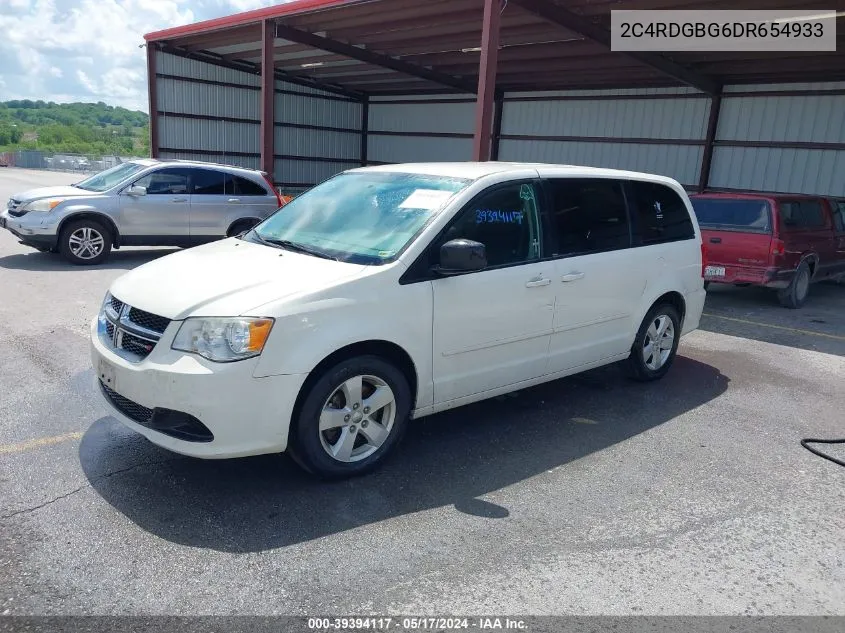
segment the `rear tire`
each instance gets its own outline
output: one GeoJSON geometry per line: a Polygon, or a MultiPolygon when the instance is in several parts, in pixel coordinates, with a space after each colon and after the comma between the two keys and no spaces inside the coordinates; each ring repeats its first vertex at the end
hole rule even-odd
{"type": "Polygon", "coordinates": [[[259,223],[255,220],[239,220],[232,224],[232,225],[227,232],[227,237],[231,237],[236,236],[242,233],[251,229],[259,223]]]}
{"type": "Polygon", "coordinates": [[[651,309],[644,319],[638,331],[629,357],[624,363],[626,372],[630,378],[643,382],[653,381],[662,378],[669,370],[675,359],[681,333],[681,320],[676,308],[670,304],[659,304],[651,309]]]}
{"type": "Polygon", "coordinates": [[[110,230],[100,222],[90,219],[81,219],[70,223],[64,227],[59,238],[59,251],[68,262],[75,265],[96,265],[102,263],[108,256],[112,248],[113,236],[110,230]]]}
{"type": "Polygon", "coordinates": [[[403,373],[390,363],[376,356],[359,356],[341,362],[326,371],[310,386],[290,431],[290,452],[295,461],[307,471],[324,479],[340,479],[364,474],[380,466],[399,442],[406,429],[410,413],[412,399],[408,382],[403,373]]]}
{"type": "Polygon", "coordinates": [[[705,281],[703,285],[706,292],[706,289],[707,291],[709,287],[711,282],[709,281],[705,281]]]}
{"type": "Polygon", "coordinates": [[[778,291],[778,299],[782,306],[792,309],[797,309],[803,306],[806,302],[808,296],[811,277],[811,272],[808,264],[805,260],[799,266],[790,284],[787,288],[778,291]]]}

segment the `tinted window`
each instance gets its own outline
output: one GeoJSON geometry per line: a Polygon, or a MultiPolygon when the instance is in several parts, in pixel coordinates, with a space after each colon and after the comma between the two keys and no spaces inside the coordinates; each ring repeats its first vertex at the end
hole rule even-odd
{"type": "Polygon", "coordinates": [[[686,207],[680,195],[670,188],[661,184],[631,180],[628,184],[633,206],[636,211],[635,218],[635,230],[639,243],[647,244],[690,239],[694,237],[694,228],[686,207]]]}
{"type": "Polygon", "coordinates": [[[700,198],[692,198],[692,204],[699,223],[701,227],[718,229],[747,231],[752,232],[771,232],[770,204],[764,200],[700,198]]]}
{"type": "Polygon", "coordinates": [[[212,170],[196,169],[192,170],[193,186],[193,193],[197,195],[225,195],[224,184],[225,173],[212,170]]]}
{"type": "Polygon", "coordinates": [[[440,245],[454,239],[467,239],[484,243],[489,267],[523,262],[539,258],[540,235],[538,218],[536,190],[533,185],[516,183],[495,188],[482,194],[460,213],[453,223],[435,244],[434,257],[438,257],[440,245]]]}
{"type": "Polygon", "coordinates": [[[780,203],[780,215],[785,226],[791,228],[820,228],[825,226],[824,212],[821,203],[817,201],[785,201],[780,203]]]}
{"type": "Polygon", "coordinates": [[[185,194],[189,193],[188,188],[188,183],[187,170],[178,168],[165,168],[146,175],[135,182],[134,185],[146,187],[147,195],[170,195],[185,194]]]}
{"type": "Polygon", "coordinates": [[[845,232],[845,202],[832,202],[834,210],[834,217],[836,229],[839,232],[845,232]]]}
{"type": "Polygon", "coordinates": [[[550,201],[549,217],[557,242],[553,254],[558,255],[607,251],[630,247],[630,231],[624,195],[620,182],[606,179],[549,179],[550,201]]]}
{"type": "Polygon", "coordinates": [[[227,181],[227,193],[229,193],[229,189],[228,185],[231,183],[234,195],[247,196],[265,196],[269,194],[262,186],[246,178],[235,176],[229,176],[230,180],[227,181]]]}

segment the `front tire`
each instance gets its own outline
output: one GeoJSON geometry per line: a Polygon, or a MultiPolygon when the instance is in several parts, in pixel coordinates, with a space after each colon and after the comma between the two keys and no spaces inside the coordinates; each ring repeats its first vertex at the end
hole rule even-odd
{"type": "Polygon", "coordinates": [[[811,272],[808,264],[805,260],[799,266],[790,284],[787,288],[783,289],[778,292],[778,299],[782,306],[792,309],[797,309],[803,306],[806,302],[808,296],[811,277],[811,272]]]}
{"type": "Polygon", "coordinates": [[[670,304],[660,304],[652,308],[646,316],[638,331],[629,357],[625,362],[627,373],[632,379],[644,382],[660,379],[667,373],[674,361],[676,355],[681,333],[681,320],[676,308],[670,304]]]}
{"type": "Polygon", "coordinates": [[[359,356],[341,362],[324,372],[316,382],[311,385],[291,429],[290,452],[294,459],[306,470],[324,479],[337,479],[361,475],[378,467],[398,444],[407,426],[411,407],[411,395],[408,381],[400,370],[388,362],[376,356],[359,356]]]}
{"type": "Polygon", "coordinates": [[[69,223],[63,230],[59,239],[59,251],[68,262],[75,265],[96,265],[102,263],[108,256],[111,250],[113,237],[110,230],[97,220],[83,219],[69,223]]]}

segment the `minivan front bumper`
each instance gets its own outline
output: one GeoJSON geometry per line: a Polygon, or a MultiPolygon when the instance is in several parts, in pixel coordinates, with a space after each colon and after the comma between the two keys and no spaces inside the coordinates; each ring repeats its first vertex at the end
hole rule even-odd
{"type": "Polygon", "coordinates": [[[200,458],[227,458],[281,452],[286,449],[292,410],[307,374],[294,374],[255,378],[253,374],[258,359],[252,359],[231,363],[212,363],[194,355],[171,350],[170,346],[180,322],[173,321],[148,357],[136,363],[117,355],[99,338],[98,319],[93,319],[90,335],[95,388],[114,417],[155,444],[173,452],[200,458]]]}

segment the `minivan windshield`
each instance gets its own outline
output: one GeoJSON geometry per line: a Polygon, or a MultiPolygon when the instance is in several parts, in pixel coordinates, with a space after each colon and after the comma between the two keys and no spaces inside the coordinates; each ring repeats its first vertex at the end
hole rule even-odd
{"type": "Polygon", "coordinates": [[[142,164],[132,162],[128,162],[117,165],[88,178],[74,185],[77,188],[95,192],[104,192],[118,185],[124,181],[145,168],[142,164]]]}
{"type": "Polygon", "coordinates": [[[298,251],[354,263],[379,264],[393,257],[403,249],[454,194],[465,188],[471,181],[459,178],[407,173],[366,171],[340,174],[295,198],[276,213],[256,227],[250,235],[257,236],[259,241],[298,251]]]}
{"type": "Polygon", "coordinates": [[[764,200],[716,198],[693,198],[691,201],[699,223],[702,228],[767,233],[771,232],[771,212],[769,203],[764,200]]]}

